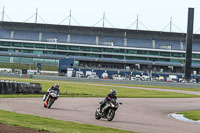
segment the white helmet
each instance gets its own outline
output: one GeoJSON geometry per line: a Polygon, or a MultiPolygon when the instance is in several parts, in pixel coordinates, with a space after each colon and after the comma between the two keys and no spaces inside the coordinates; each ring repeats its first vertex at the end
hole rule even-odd
{"type": "Polygon", "coordinates": [[[115,95],[114,96],[116,95],[116,90],[114,89],[111,90],[111,95],[115,95]]]}
{"type": "Polygon", "coordinates": [[[56,83],[54,87],[56,87],[58,89],[60,85],[58,84],[60,83],[56,83]]]}

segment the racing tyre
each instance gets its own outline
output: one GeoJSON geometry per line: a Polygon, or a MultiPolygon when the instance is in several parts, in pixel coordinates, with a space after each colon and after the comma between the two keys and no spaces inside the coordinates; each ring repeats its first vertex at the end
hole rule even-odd
{"type": "Polygon", "coordinates": [[[110,108],[107,114],[107,119],[108,121],[112,121],[113,120],[115,115],[115,111],[111,109],[110,108]]]}
{"type": "Polygon", "coordinates": [[[52,108],[51,107],[54,102],[54,99],[52,98],[49,99],[48,108],[52,108]]]}
{"type": "Polygon", "coordinates": [[[97,111],[95,113],[95,119],[99,120],[101,117],[97,111]]]}
{"type": "Polygon", "coordinates": [[[48,107],[46,106],[44,102],[44,108],[48,107]]]}

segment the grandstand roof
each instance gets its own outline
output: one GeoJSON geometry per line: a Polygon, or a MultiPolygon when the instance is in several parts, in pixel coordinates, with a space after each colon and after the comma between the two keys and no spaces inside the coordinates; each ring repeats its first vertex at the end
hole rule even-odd
{"type": "MultiPolygon", "coordinates": [[[[157,39],[161,39],[180,40],[185,40],[186,36],[186,33],[165,32],[157,31],[136,30],[128,29],[109,28],[97,27],[78,26],[60,25],[50,24],[32,23],[12,22],[0,21],[0,27],[1,29],[16,30],[32,31],[45,32],[51,32],[68,33],[72,33],[87,34],[91,35],[114,36],[122,36],[124,37],[126,32],[126,36],[130,38],[133,37],[144,38],[157,39]]],[[[199,34],[195,34],[194,36],[194,40],[200,40],[200,36],[199,34]]]]}

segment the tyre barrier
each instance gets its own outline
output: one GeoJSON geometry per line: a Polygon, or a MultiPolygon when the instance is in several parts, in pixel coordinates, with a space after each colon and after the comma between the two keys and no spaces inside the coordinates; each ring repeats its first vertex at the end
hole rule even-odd
{"type": "Polygon", "coordinates": [[[4,80],[0,80],[0,94],[17,94],[22,93],[31,94],[35,94],[42,93],[42,85],[38,83],[30,83],[20,82],[12,81],[4,80]]]}

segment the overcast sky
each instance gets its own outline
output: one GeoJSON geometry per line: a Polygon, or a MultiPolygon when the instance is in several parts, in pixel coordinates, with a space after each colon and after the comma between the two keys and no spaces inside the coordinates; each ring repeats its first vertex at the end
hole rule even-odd
{"type": "MultiPolygon", "coordinates": [[[[41,17],[48,23],[53,24],[57,24],[61,22],[65,18],[69,15],[71,9],[72,15],[82,26],[92,26],[96,24],[103,16],[103,12],[105,12],[105,18],[116,28],[128,28],[136,19],[138,14],[140,22],[141,22],[150,30],[157,31],[166,30],[164,31],[169,31],[170,27],[166,27],[170,22],[170,17],[172,17],[172,22],[175,24],[172,28],[173,31],[181,31],[186,32],[187,27],[187,23],[188,7],[192,7],[195,8],[194,28],[194,32],[200,31],[200,0],[0,0],[0,7],[1,13],[4,5],[6,14],[14,21],[22,22],[26,20],[30,17],[36,12],[36,8],[38,8],[38,12],[41,17]]],[[[139,29],[147,29],[140,23],[139,23],[139,29]]],[[[69,19],[68,19],[61,24],[69,25],[69,19]]],[[[101,20],[96,26],[102,27],[103,23],[101,20]]],[[[107,22],[105,22],[105,27],[113,27],[107,22]]],[[[73,20],[71,20],[72,25],[77,25],[77,23],[73,20]]],[[[134,24],[130,29],[135,29],[137,24],[134,24]]],[[[32,19],[28,20],[28,22],[34,22],[34,16],[32,19]]],[[[43,22],[42,20],[38,18],[38,22],[43,22]]],[[[5,20],[9,20],[9,18],[5,16],[5,20]]]]}

